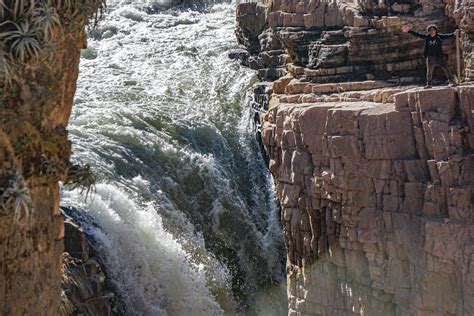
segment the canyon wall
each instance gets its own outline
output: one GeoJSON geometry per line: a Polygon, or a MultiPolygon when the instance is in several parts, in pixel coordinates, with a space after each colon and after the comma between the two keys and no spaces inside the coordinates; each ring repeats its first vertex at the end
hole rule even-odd
{"type": "MultiPolygon", "coordinates": [[[[289,103],[288,97],[273,97],[263,127],[263,141],[270,158],[270,168],[276,180],[277,192],[282,208],[282,220],[288,257],[287,271],[290,315],[470,315],[474,313],[473,297],[474,293],[474,230],[473,219],[474,157],[472,153],[474,138],[472,131],[474,120],[474,86],[462,86],[457,88],[436,88],[430,91],[413,89],[407,90],[384,88],[377,90],[362,91],[351,90],[352,96],[339,100],[335,98],[307,103],[289,103]]],[[[364,89],[364,83],[351,83],[351,89],[364,89]]],[[[287,93],[293,89],[291,82],[286,88],[287,93]]]]}
{"type": "MultiPolygon", "coordinates": [[[[238,11],[238,39],[247,48],[234,56],[247,66],[257,69],[262,79],[275,80],[269,93],[271,99],[260,106],[267,112],[261,117],[262,141],[276,185],[287,252],[289,315],[474,315],[474,133],[474,95],[472,59],[472,1],[277,1],[240,4],[238,11]],[[421,41],[401,32],[404,23],[421,32],[428,24],[437,24],[443,32],[452,31],[459,25],[461,32],[461,78],[465,83],[455,87],[443,86],[425,90],[413,84],[424,83],[425,72],[421,41]]],[[[444,49],[452,70],[456,69],[456,47],[454,42],[447,42],[444,49]]],[[[436,74],[440,83],[446,80],[436,74]]]]}
{"type": "MultiPolygon", "coordinates": [[[[428,25],[436,24],[443,33],[451,32],[458,26],[461,30],[461,59],[463,59],[460,78],[473,79],[473,63],[472,40],[474,36],[472,22],[474,14],[472,0],[457,1],[453,0],[406,0],[402,1],[346,0],[328,1],[320,0],[290,1],[267,0],[254,3],[243,3],[237,7],[237,38],[249,53],[238,56],[245,65],[258,70],[261,78],[273,80],[289,73],[294,77],[302,80],[322,83],[352,80],[370,80],[376,78],[395,81],[402,83],[418,81],[424,77],[422,70],[425,66],[423,55],[423,44],[421,40],[401,32],[401,25],[407,25],[418,32],[424,32],[428,25]]],[[[454,41],[446,41],[444,50],[452,69],[456,69],[456,51],[454,41]]]]}
{"type": "Polygon", "coordinates": [[[71,170],[70,158],[71,148],[66,129],[71,111],[78,73],[80,50],[86,46],[85,27],[88,21],[97,17],[97,11],[103,9],[103,1],[90,1],[86,3],[55,1],[19,2],[11,1],[0,4],[1,23],[0,30],[0,118],[0,315],[58,315],[61,298],[61,255],[63,251],[64,224],[59,209],[59,190],[58,181],[67,181],[71,170]]]}

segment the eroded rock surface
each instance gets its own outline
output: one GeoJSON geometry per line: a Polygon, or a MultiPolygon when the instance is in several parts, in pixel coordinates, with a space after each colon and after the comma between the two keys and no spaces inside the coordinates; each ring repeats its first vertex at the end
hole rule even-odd
{"type": "Polygon", "coordinates": [[[104,3],[98,0],[85,3],[56,1],[5,1],[1,3],[0,50],[0,315],[58,315],[61,298],[61,255],[63,251],[64,224],[59,211],[59,191],[58,180],[67,181],[71,150],[66,129],[71,111],[78,73],[80,50],[85,47],[85,25],[104,3]]]}
{"type": "MultiPolygon", "coordinates": [[[[353,80],[392,79],[401,82],[412,82],[424,79],[424,70],[423,48],[420,40],[401,32],[401,26],[405,24],[422,33],[429,24],[437,24],[442,32],[452,31],[459,25],[462,39],[461,58],[465,61],[461,70],[464,78],[473,78],[472,54],[473,22],[473,0],[458,1],[450,0],[406,0],[402,1],[344,0],[327,1],[315,0],[295,1],[265,0],[252,3],[239,4],[237,12],[237,35],[239,42],[249,50],[250,54],[243,64],[259,70],[260,78],[273,80],[289,72],[293,77],[312,82],[335,82],[353,80]]],[[[456,51],[454,41],[447,41],[444,50],[452,69],[456,69],[456,51]]]]}
{"type": "MultiPolygon", "coordinates": [[[[427,90],[411,89],[403,91],[386,88],[379,98],[366,101],[361,89],[358,101],[313,101],[309,103],[288,103],[291,87],[286,86],[286,96],[273,95],[263,128],[263,141],[270,158],[269,166],[276,180],[278,194],[282,207],[282,219],[288,256],[289,303],[290,315],[469,315],[474,313],[473,297],[474,293],[474,214],[473,210],[474,158],[472,151],[474,143],[473,125],[474,86],[427,90]]],[[[316,90],[322,86],[312,85],[316,90]]]]}
{"type": "MultiPolygon", "coordinates": [[[[469,81],[473,79],[472,30],[473,2],[447,0],[361,1],[290,1],[268,0],[245,5],[263,30],[252,39],[253,48],[241,61],[258,71],[261,78],[274,81],[270,99],[264,108],[269,111],[262,117],[262,138],[282,209],[281,217],[288,257],[287,266],[289,302],[289,315],[474,315],[474,138],[474,87],[469,81]],[[466,82],[458,87],[441,86],[426,91],[413,84],[424,81],[425,71],[422,46],[419,40],[401,32],[401,26],[406,24],[422,32],[428,24],[437,24],[443,32],[461,28],[460,55],[461,78],[466,82]]],[[[446,43],[444,51],[452,70],[457,69],[455,41],[446,43]]],[[[255,27],[248,37],[257,32],[255,27]]]]}

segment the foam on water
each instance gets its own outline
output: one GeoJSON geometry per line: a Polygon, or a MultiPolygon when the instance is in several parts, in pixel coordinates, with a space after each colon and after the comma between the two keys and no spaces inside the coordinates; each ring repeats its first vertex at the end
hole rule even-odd
{"type": "Polygon", "coordinates": [[[110,1],[106,18],[91,35],[88,49],[83,52],[77,94],[69,128],[73,144],[73,159],[90,164],[101,179],[93,204],[85,204],[77,192],[64,193],[63,204],[81,207],[98,226],[87,223],[101,246],[114,282],[125,298],[127,313],[189,315],[190,311],[211,315],[225,313],[286,314],[285,308],[276,303],[274,308],[266,303],[273,296],[284,302],[286,298],[273,285],[284,280],[284,255],[278,209],[276,205],[272,180],[261,157],[250,124],[250,114],[245,103],[245,92],[254,80],[255,73],[226,58],[228,51],[236,47],[234,32],[235,5],[221,3],[200,11],[183,8],[150,9],[157,1],[110,1]],[[265,313],[259,306],[265,306],[265,313]]]}
{"type": "MultiPolygon", "coordinates": [[[[202,263],[198,264],[189,258],[190,254],[186,252],[176,240],[164,228],[160,217],[151,204],[144,208],[140,207],[126,194],[112,185],[100,184],[97,188],[97,193],[91,203],[83,203],[77,192],[65,193],[63,197],[63,202],[69,202],[88,210],[87,214],[94,218],[94,223],[82,222],[88,234],[92,235],[97,242],[99,251],[105,260],[111,280],[127,307],[127,315],[217,315],[222,314],[222,310],[209,289],[202,263]]],[[[219,275],[223,268],[217,266],[216,273],[211,276],[225,285],[227,275],[219,275]]],[[[195,240],[196,247],[202,247],[202,241],[195,240]]]]}

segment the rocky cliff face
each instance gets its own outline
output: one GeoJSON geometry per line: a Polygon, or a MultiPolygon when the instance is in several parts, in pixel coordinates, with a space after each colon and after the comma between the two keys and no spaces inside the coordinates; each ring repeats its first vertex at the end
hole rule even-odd
{"type": "Polygon", "coordinates": [[[77,76],[80,51],[85,45],[85,24],[103,5],[103,1],[90,1],[86,3],[55,1],[4,1],[0,6],[0,41],[2,45],[0,52],[0,265],[0,315],[17,315],[32,314],[57,315],[60,302],[60,260],[63,249],[64,226],[59,210],[59,180],[68,181],[70,149],[66,128],[71,110],[77,76]]]}
{"type": "Polygon", "coordinates": [[[75,220],[73,216],[80,217],[86,217],[80,210],[69,208],[62,208],[62,214],[65,219],[64,223],[65,227],[63,263],[62,270],[63,277],[62,288],[63,289],[62,296],[63,301],[62,308],[62,313],[70,315],[100,315],[104,316],[123,313],[118,313],[119,305],[115,304],[117,300],[112,285],[108,284],[108,279],[106,273],[106,268],[100,255],[95,248],[93,238],[85,233],[79,222],[75,220]]]}
{"type": "MultiPolygon", "coordinates": [[[[281,218],[286,237],[289,315],[474,315],[473,297],[474,293],[474,133],[474,87],[468,83],[455,87],[442,87],[425,90],[407,84],[423,80],[424,74],[420,43],[399,31],[401,25],[412,23],[420,29],[433,22],[450,30],[458,23],[462,30],[462,54],[461,67],[464,80],[472,79],[471,1],[436,1],[309,1],[265,1],[258,4],[241,4],[241,10],[246,12],[238,29],[243,44],[253,45],[248,54],[238,55],[243,62],[259,71],[261,78],[273,79],[280,76],[274,83],[266,114],[262,118],[262,138],[282,209],[281,218]],[[251,29],[253,19],[265,19],[258,28],[251,29]]],[[[455,44],[444,48],[454,56],[455,44]]],[[[449,57],[450,66],[455,70],[456,60],[449,57]]]]}
{"type": "MultiPolygon", "coordinates": [[[[266,0],[255,3],[240,4],[237,10],[237,37],[240,43],[246,46],[249,54],[239,56],[246,65],[259,70],[260,78],[273,80],[289,72],[294,77],[302,80],[323,83],[358,79],[363,80],[376,78],[406,82],[418,81],[424,77],[422,70],[424,66],[422,43],[417,39],[400,32],[402,24],[406,24],[419,31],[424,31],[429,24],[437,24],[443,32],[452,31],[458,25],[461,29],[462,39],[461,56],[463,60],[462,77],[472,78],[472,29],[473,3],[469,0],[462,1],[446,0],[427,1],[423,0],[406,0],[402,1],[346,0],[323,1],[319,0],[291,1],[266,0]]],[[[445,51],[450,65],[456,70],[456,56],[454,42],[446,44],[445,51]]]]}
{"type": "MultiPolygon", "coordinates": [[[[384,88],[377,92],[352,91],[352,95],[365,95],[349,101],[331,100],[306,103],[289,103],[288,96],[276,101],[264,119],[263,140],[270,157],[270,168],[275,177],[280,201],[288,256],[287,270],[289,283],[290,313],[334,315],[343,314],[386,315],[467,315],[474,313],[472,298],[474,291],[473,199],[474,161],[472,153],[474,137],[472,133],[474,86],[454,88],[438,88],[430,91],[414,89],[396,93],[399,89],[384,88]]],[[[352,89],[364,89],[362,85],[352,84],[352,89]]]]}

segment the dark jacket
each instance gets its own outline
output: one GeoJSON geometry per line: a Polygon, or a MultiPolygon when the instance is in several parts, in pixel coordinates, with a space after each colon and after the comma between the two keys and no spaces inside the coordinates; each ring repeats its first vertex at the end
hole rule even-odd
{"type": "Polygon", "coordinates": [[[442,46],[442,40],[454,37],[456,33],[446,34],[437,34],[437,36],[433,37],[429,35],[423,34],[417,32],[411,31],[408,32],[414,36],[421,38],[425,40],[424,55],[425,58],[429,56],[438,57],[443,57],[442,46]]]}

